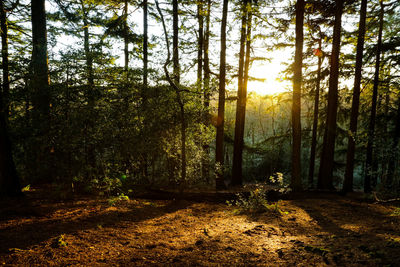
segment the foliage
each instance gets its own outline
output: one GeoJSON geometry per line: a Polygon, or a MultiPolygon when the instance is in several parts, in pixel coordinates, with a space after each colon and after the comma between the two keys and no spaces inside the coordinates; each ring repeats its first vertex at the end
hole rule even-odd
{"type": "Polygon", "coordinates": [[[400,207],[396,207],[392,213],[391,212],[390,216],[400,216],[400,207]]]}
{"type": "Polygon", "coordinates": [[[61,235],[54,239],[52,243],[52,247],[56,248],[60,248],[68,246],[68,244],[65,240],[65,235],[61,234],[61,235]]]}
{"type": "Polygon", "coordinates": [[[279,215],[288,213],[282,211],[279,206],[279,202],[269,203],[266,196],[266,191],[260,187],[254,190],[250,191],[248,198],[243,194],[237,194],[237,200],[227,201],[228,206],[232,206],[237,208],[236,212],[248,214],[248,213],[252,214],[268,212],[269,211],[279,215]]]}
{"type": "Polygon", "coordinates": [[[114,197],[109,198],[108,200],[108,204],[111,206],[113,206],[119,203],[126,202],[124,201],[129,201],[129,197],[128,196],[123,194],[124,193],[121,193],[114,197]]]}
{"type": "Polygon", "coordinates": [[[22,192],[28,192],[32,189],[30,189],[30,184],[26,186],[21,189],[22,192]]]}
{"type": "MultiPolygon", "coordinates": [[[[129,1],[131,13],[124,15],[119,1],[55,1],[46,6],[50,84],[49,130],[44,134],[37,130],[41,126],[34,119],[32,76],[31,66],[33,45],[31,41],[30,12],[29,1],[19,1],[16,9],[7,13],[9,32],[10,90],[8,98],[10,109],[7,117],[15,164],[24,185],[39,183],[38,169],[50,168],[51,182],[59,187],[57,194],[67,196],[72,191],[97,192],[109,196],[132,189],[136,185],[188,186],[212,183],[212,170],[203,173],[203,165],[213,166],[216,107],[220,45],[218,40],[221,6],[217,1],[211,1],[209,60],[212,77],[210,82],[211,100],[209,108],[204,104],[203,78],[195,81],[198,44],[198,32],[185,25],[197,25],[197,1],[180,1],[179,22],[179,44],[181,76],[180,86],[185,115],[186,145],[186,162],[181,162],[182,144],[180,138],[180,113],[175,90],[167,84],[161,63],[165,62],[165,42],[159,31],[149,30],[149,55],[148,84],[143,82],[143,38],[141,26],[134,18],[142,5],[136,1],[129,1]],[[36,159],[37,141],[45,141],[48,160],[36,159]],[[128,40],[127,69],[122,65],[124,40],[128,40]],[[92,59],[93,81],[89,83],[88,58],[92,59]],[[187,169],[186,181],[181,181],[180,167],[185,164],[187,169]],[[85,49],[85,29],[88,33],[89,50],[85,49]]],[[[287,192],[289,175],[283,177],[275,175],[277,170],[288,175],[291,170],[291,117],[292,93],[288,91],[280,94],[261,96],[251,92],[247,97],[244,135],[243,174],[246,182],[259,181],[271,176],[270,182],[280,188],[281,192],[287,192]]],[[[348,129],[354,69],[357,23],[347,23],[343,30],[340,63],[340,85],[334,165],[334,186],[341,187],[346,159],[347,138],[354,138],[357,144],[354,173],[354,186],[361,189],[366,171],[364,167],[372,91],[372,82],[376,45],[378,4],[370,2],[368,12],[358,132],[349,134],[348,129]]],[[[400,191],[398,157],[398,119],[400,82],[397,74],[399,70],[398,39],[400,6],[395,0],[387,3],[384,20],[382,72],[380,79],[374,154],[376,165],[373,173],[379,183],[375,189],[389,191],[388,195],[398,195],[400,191]]],[[[317,61],[322,55],[321,86],[316,154],[320,156],[327,111],[327,90],[330,67],[329,55],[332,41],[333,1],[320,1],[306,4],[304,43],[304,59],[301,112],[302,138],[302,176],[307,177],[309,158],[317,61]],[[321,53],[312,54],[321,39],[321,53]]],[[[254,7],[254,23],[251,62],[268,61],[275,50],[283,47],[290,54],[293,50],[294,2],[259,1],[254,7]]],[[[225,166],[216,166],[217,173],[222,171],[227,179],[230,175],[233,149],[236,102],[232,100],[236,90],[238,41],[240,11],[237,0],[231,9],[228,23],[227,82],[224,143],[225,166]]],[[[358,2],[346,4],[343,21],[352,21],[358,10],[358,2]]],[[[268,204],[262,201],[261,192],[251,194],[251,206],[262,209],[268,204]]],[[[153,29],[161,26],[153,5],[149,5],[149,22],[153,29]]],[[[288,68],[281,76],[290,81],[293,71],[291,62],[281,62],[288,68]]],[[[161,8],[165,10],[167,25],[171,20],[171,4],[165,1],[161,8]]],[[[4,1],[8,7],[13,1],[4,1]]],[[[248,77],[254,81],[260,77],[248,77]]]]}

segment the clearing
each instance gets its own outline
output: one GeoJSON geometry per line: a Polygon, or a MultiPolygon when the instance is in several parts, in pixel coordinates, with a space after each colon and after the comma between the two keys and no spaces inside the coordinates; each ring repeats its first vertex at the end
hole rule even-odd
{"type": "Polygon", "coordinates": [[[278,201],[281,213],[272,211],[255,215],[235,214],[235,207],[230,207],[223,203],[197,202],[182,200],[150,200],[138,199],[110,201],[104,198],[82,197],[63,201],[55,200],[39,190],[27,193],[26,199],[4,202],[0,202],[0,265],[17,265],[64,266],[68,265],[99,266],[158,266],[162,265],[179,266],[199,265],[304,266],[400,266],[400,212],[399,203],[375,204],[337,195],[321,198],[278,201]]]}

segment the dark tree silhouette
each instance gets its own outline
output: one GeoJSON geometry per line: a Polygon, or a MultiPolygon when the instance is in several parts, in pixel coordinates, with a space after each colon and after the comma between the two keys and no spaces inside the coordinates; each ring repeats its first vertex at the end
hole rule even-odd
{"type": "Polygon", "coordinates": [[[304,0],[298,0],[296,4],[296,24],[295,59],[294,63],[293,90],[292,119],[292,136],[293,140],[292,145],[292,164],[291,187],[294,191],[298,191],[302,189],[301,174],[301,94],[302,72],[303,43],[304,8],[305,3],[304,0]]]}
{"type": "Polygon", "coordinates": [[[318,189],[331,190],[333,189],[333,178],[334,156],[335,139],[336,131],[336,126],[338,103],[338,87],[339,65],[340,44],[341,38],[341,21],[343,10],[343,0],[337,0],[336,2],[335,18],[333,34],[332,53],[331,53],[329,85],[328,100],[326,126],[324,134],[323,145],[321,156],[321,160],[318,178],[318,183],[317,185],[318,189]]]}
{"type": "Polygon", "coordinates": [[[348,140],[347,152],[346,165],[345,176],[343,186],[343,192],[351,192],[353,189],[353,180],[354,164],[355,150],[357,131],[358,117],[359,111],[360,93],[360,89],[362,74],[362,63],[363,59],[364,43],[367,8],[367,0],[362,0],[361,4],[359,25],[357,45],[356,63],[355,70],[354,84],[352,104],[350,122],[350,128],[348,140]]]}

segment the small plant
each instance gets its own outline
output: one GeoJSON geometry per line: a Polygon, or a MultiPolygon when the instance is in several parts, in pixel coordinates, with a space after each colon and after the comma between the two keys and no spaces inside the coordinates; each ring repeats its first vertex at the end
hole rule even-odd
{"type": "Polygon", "coordinates": [[[124,193],[121,193],[114,197],[112,197],[108,199],[108,203],[110,206],[114,206],[116,203],[125,201],[129,201],[129,197],[128,196],[123,194],[124,193]]]}
{"type": "Polygon", "coordinates": [[[269,177],[270,184],[271,183],[279,187],[279,192],[282,193],[287,193],[291,191],[290,186],[289,188],[289,183],[285,181],[283,173],[278,172],[273,175],[269,177]]]}
{"type": "Polygon", "coordinates": [[[250,191],[249,197],[247,198],[242,194],[237,194],[237,200],[227,201],[228,206],[234,206],[238,208],[234,210],[234,213],[262,213],[268,211],[272,211],[278,214],[282,214],[283,213],[287,214],[287,212],[283,212],[279,207],[279,202],[269,204],[266,197],[266,193],[265,189],[260,188],[256,188],[255,190],[250,191]]]}
{"type": "Polygon", "coordinates": [[[30,190],[30,184],[26,186],[21,189],[22,192],[29,192],[30,190]]]}
{"type": "Polygon", "coordinates": [[[55,239],[53,240],[52,247],[57,248],[65,247],[69,245],[68,244],[65,240],[65,236],[63,234],[61,235],[55,239]]]}
{"type": "Polygon", "coordinates": [[[400,216],[400,207],[396,207],[394,211],[389,215],[391,216],[400,216]]]}

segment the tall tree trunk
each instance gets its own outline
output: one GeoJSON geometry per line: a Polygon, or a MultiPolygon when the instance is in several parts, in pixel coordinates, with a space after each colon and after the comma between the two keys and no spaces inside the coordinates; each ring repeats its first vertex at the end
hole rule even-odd
{"type": "Polygon", "coordinates": [[[143,0],[143,85],[145,90],[147,89],[148,83],[148,5],[147,0],[143,0]]]}
{"type": "Polygon", "coordinates": [[[353,191],[353,180],[354,166],[355,150],[357,131],[358,117],[359,111],[360,93],[360,89],[362,74],[362,66],[364,46],[366,18],[367,8],[367,0],[362,0],[361,4],[359,26],[357,46],[355,73],[353,95],[351,113],[350,124],[350,128],[348,140],[347,155],[346,163],[345,176],[343,186],[343,192],[349,192],[353,191]]]}
{"type": "MultiPolygon", "coordinates": [[[[204,124],[206,128],[209,126],[209,117],[210,95],[210,72],[209,49],[210,25],[211,0],[207,0],[206,17],[206,27],[204,37],[204,81],[203,79],[204,85],[204,115],[203,113],[204,120],[204,124]]],[[[207,142],[203,147],[204,156],[202,164],[202,175],[208,183],[209,179],[209,164],[210,152],[209,145],[207,142]]]]}
{"type": "Polygon", "coordinates": [[[366,173],[364,181],[364,192],[368,193],[372,191],[372,186],[376,186],[376,173],[373,173],[373,151],[375,132],[376,111],[377,103],[377,99],[379,82],[380,60],[382,48],[382,41],[383,21],[384,9],[383,2],[384,1],[380,0],[379,28],[377,48],[376,50],[375,71],[373,89],[372,102],[370,120],[368,130],[368,138],[366,160],[366,173]]]}
{"type": "MultiPolygon", "coordinates": [[[[146,114],[147,107],[148,73],[148,4],[147,0],[143,0],[143,77],[142,100],[142,106],[145,115],[146,114]]],[[[148,176],[148,153],[144,150],[143,159],[143,174],[146,179],[148,176]]],[[[149,126],[147,117],[144,115],[144,119],[143,126],[145,132],[149,126]]],[[[146,147],[148,143],[147,134],[144,135],[144,140],[146,147]]]]}
{"type": "MultiPolygon", "coordinates": [[[[167,59],[163,67],[167,80],[176,93],[176,99],[180,108],[181,122],[181,137],[182,149],[181,158],[182,162],[181,167],[181,187],[180,189],[181,191],[186,180],[186,125],[184,109],[184,103],[181,96],[180,92],[179,83],[171,77],[167,68],[170,62],[170,49],[169,40],[164,18],[158,2],[159,1],[155,0],[156,7],[159,14],[161,18],[167,49],[167,59]]],[[[178,10],[177,1],[174,0],[174,6],[173,11],[174,21],[176,15],[176,22],[175,26],[178,27],[178,10]]],[[[174,40],[176,37],[176,47],[172,47],[178,49],[178,40],[177,36],[172,36],[174,40]]],[[[177,35],[179,30],[174,28],[174,33],[177,35]]],[[[179,60],[175,59],[177,63],[179,69],[179,60]]]]}
{"type": "Polygon", "coordinates": [[[49,129],[50,113],[50,95],[49,88],[50,82],[48,66],[47,47],[46,15],[45,10],[45,0],[32,0],[31,5],[32,39],[33,48],[32,53],[32,81],[33,95],[32,99],[33,109],[33,124],[36,130],[33,152],[34,167],[34,175],[38,182],[51,182],[51,166],[49,129]]]}
{"type": "Polygon", "coordinates": [[[204,19],[203,0],[199,0],[197,6],[197,17],[199,26],[198,31],[198,35],[197,66],[197,80],[198,92],[201,92],[202,87],[202,83],[203,59],[203,49],[204,35],[203,37],[204,29],[204,19]]]}
{"type": "Polygon", "coordinates": [[[2,85],[2,102],[3,100],[2,106],[6,121],[8,121],[9,107],[9,94],[10,90],[9,69],[9,63],[8,54],[9,56],[8,47],[8,31],[7,12],[4,6],[3,0],[0,4],[0,23],[1,35],[2,51],[1,49],[2,63],[3,76],[2,85]]]}
{"type": "Polygon", "coordinates": [[[207,0],[206,23],[206,27],[204,37],[204,108],[205,108],[207,113],[206,114],[208,118],[208,110],[210,103],[210,71],[209,50],[210,28],[210,20],[211,4],[211,0],[207,0]]]}
{"type": "Polygon", "coordinates": [[[326,129],[325,127],[323,146],[321,156],[321,161],[318,178],[318,183],[317,185],[318,189],[329,190],[333,190],[333,179],[334,157],[335,138],[336,132],[336,126],[338,103],[338,86],[339,64],[340,43],[341,35],[341,20],[343,9],[343,0],[337,0],[336,3],[335,19],[333,36],[333,40],[331,58],[331,67],[329,81],[328,104],[327,112],[326,129]]]}
{"type": "Polygon", "coordinates": [[[173,0],[173,70],[174,78],[175,82],[179,84],[180,82],[180,74],[179,55],[179,49],[178,42],[179,38],[178,34],[179,30],[178,6],[178,0],[173,0]]]}
{"type": "Polygon", "coordinates": [[[224,133],[225,99],[226,71],[226,30],[228,7],[228,0],[224,0],[223,5],[223,11],[221,25],[221,43],[220,56],[219,79],[218,112],[217,124],[216,143],[216,190],[221,190],[226,188],[223,178],[224,174],[224,133]]]}
{"type": "MultiPolygon", "coordinates": [[[[184,101],[182,98],[181,91],[180,93],[178,87],[176,93],[176,97],[179,107],[180,111],[181,129],[180,128],[181,134],[181,191],[186,181],[186,123],[184,105],[184,101]]],[[[178,0],[173,0],[173,63],[174,81],[178,86],[180,82],[180,75],[179,52],[179,46],[178,39],[179,41],[178,35],[179,31],[178,8],[178,0]]]]}
{"type": "Polygon", "coordinates": [[[129,8],[128,0],[125,0],[124,3],[124,25],[123,29],[124,39],[124,67],[126,78],[126,82],[128,82],[129,78],[129,42],[128,19],[128,6],[129,8]]]}
{"type": "Polygon", "coordinates": [[[2,0],[0,3],[0,18],[1,36],[2,48],[1,52],[2,56],[2,67],[3,73],[2,90],[0,93],[0,196],[16,196],[21,195],[21,189],[18,176],[12,155],[11,142],[9,137],[7,121],[8,121],[9,107],[9,100],[8,96],[9,92],[9,72],[8,49],[8,29],[6,11],[2,0]]]}
{"type": "Polygon", "coordinates": [[[234,145],[232,173],[232,185],[242,185],[242,157],[244,142],[244,132],[246,101],[246,91],[244,81],[245,50],[247,37],[248,28],[248,3],[252,0],[244,0],[242,6],[242,21],[241,34],[240,45],[239,62],[238,85],[238,96],[236,108],[235,132],[234,141],[234,145]]]}
{"type": "MultiPolygon", "coordinates": [[[[319,113],[319,96],[320,92],[321,76],[321,70],[323,55],[318,55],[318,61],[317,76],[315,92],[314,101],[314,106],[313,125],[312,134],[311,147],[310,158],[309,175],[308,179],[309,185],[312,188],[314,184],[315,156],[316,152],[317,136],[318,121],[319,113]]],[[[322,39],[319,39],[319,44],[318,48],[321,53],[322,51],[322,39]]]]}
{"type": "Polygon", "coordinates": [[[88,88],[87,96],[88,100],[89,107],[92,108],[94,107],[94,84],[93,63],[93,56],[90,47],[89,24],[87,20],[87,12],[85,7],[83,1],[81,2],[82,6],[83,17],[84,39],[84,50],[86,61],[86,65],[88,88]]]}
{"type": "Polygon", "coordinates": [[[296,41],[295,57],[294,66],[293,89],[292,119],[293,142],[292,143],[292,164],[291,187],[293,191],[298,191],[302,189],[301,172],[301,94],[302,72],[303,43],[303,35],[304,13],[304,0],[298,0],[296,6],[296,41]]]}
{"type": "MultiPolygon", "coordinates": [[[[87,138],[93,138],[94,123],[93,118],[94,114],[95,98],[95,91],[93,67],[93,55],[90,48],[89,24],[87,18],[87,11],[85,7],[85,3],[81,0],[82,18],[84,33],[84,50],[86,62],[87,82],[87,88],[86,95],[88,103],[88,111],[89,115],[87,119],[86,124],[87,138]]],[[[95,175],[96,167],[96,161],[95,148],[93,144],[87,140],[85,143],[89,143],[86,148],[87,150],[87,162],[91,169],[87,174],[88,177],[95,175]]]]}

